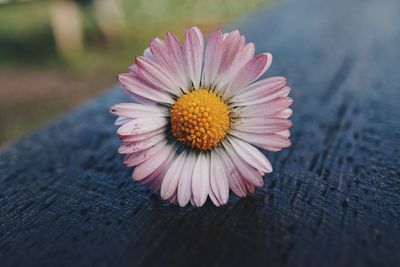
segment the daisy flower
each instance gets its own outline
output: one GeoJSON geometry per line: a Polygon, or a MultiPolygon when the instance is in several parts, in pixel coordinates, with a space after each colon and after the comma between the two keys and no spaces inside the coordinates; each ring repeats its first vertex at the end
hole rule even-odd
{"type": "Polygon", "coordinates": [[[272,63],[272,54],[264,53],[255,56],[255,47],[253,43],[245,43],[245,37],[237,30],[227,33],[218,30],[211,34],[206,45],[200,29],[193,27],[187,30],[183,45],[173,33],[167,33],[165,40],[157,38],[153,39],[143,55],[136,57],[134,64],[129,67],[129,72],[118,75],[118,82],[136,103],[123,103],[112,106],[110,111],[118,117],[115,124],[120,126],[117,132],[123,143],[119,149],[119,153],[125,154],[124,164],[129,167],[135,166],[132,176],[134,180],[143,183],[150,183],[152,192],[160,191],[162,199],[177,202],[183,207],[190,203],[198,207],[203,205],[209,197],[216,206],[227,204],[230,189],[239,197],[243,197],[253,192],[255,187],[263,187],[263,175],[273,172],[271,163],[257,147],[263,150],[274,151],[290,146],[289,129],[292,124],[290,120],[292,99],[288,96],[290,89],[284,77],[272,77],[257,81],[259,77],[265,73],[272,63]]]}

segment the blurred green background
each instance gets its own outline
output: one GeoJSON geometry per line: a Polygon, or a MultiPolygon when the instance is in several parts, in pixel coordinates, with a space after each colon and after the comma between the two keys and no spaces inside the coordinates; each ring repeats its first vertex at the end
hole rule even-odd
{"type": "Polygon", "coordinates": [[[154,36],[162,37],[166,31],[175,32],[181,39],[187,26],[198,25],[206,34],[211,31],[241,17],[249,14],[256,9],[267,4],[272,0],[85,0],[77,1],[67,0],[0,0],[0,146],[51,120],[113,84],[117,73],[126,72],[128,65],[132,63],[134,56],[140,54],[154,36]]]}

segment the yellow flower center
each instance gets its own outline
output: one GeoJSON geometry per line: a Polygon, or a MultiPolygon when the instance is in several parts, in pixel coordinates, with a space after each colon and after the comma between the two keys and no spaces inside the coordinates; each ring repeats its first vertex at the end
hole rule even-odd
{"type": "Polygon", "coordinates": [[[180,97],[172,107],[171,112],[171,126],[173,136],[180,142],[191,147],[206,150],[214,148],[225,136],[229,128],[230,123],[229,114],[229,107],[216,94],[205,89],[200,88],[184,95],[180,97]]]}

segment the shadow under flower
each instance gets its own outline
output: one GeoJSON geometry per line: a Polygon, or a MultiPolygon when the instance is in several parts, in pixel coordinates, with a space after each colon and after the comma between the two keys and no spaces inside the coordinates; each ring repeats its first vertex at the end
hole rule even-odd
{"type": "Polygon", "coordinates": [[[210,200],[201,208],[194,208],[189,205],[185,208],[164,202],[157,195],[152,195],[140,212],[134,218],[141,225],[133,224],[128,231],[129,235],[135,236],[134,242],[128,245],[132,262],[145,265],[155,265],[167,263],[172,266],[177,265],[217,265],[234,264],[245,259],[250,264],[257,264],[271,258],[280,261],[285,261],[285,254],[291,247],[290,229],[293,227],[292,220],[273,207],[265,198],[269,197],[264,190],[257,190],[253,195],[243,198],[232,197],[227,205],[220,207],[215,207],[210,200]],[[143,253],[136,254],[137,250],[143,253]],[[144,237],[138,239],[137,235],[144,237]]]}

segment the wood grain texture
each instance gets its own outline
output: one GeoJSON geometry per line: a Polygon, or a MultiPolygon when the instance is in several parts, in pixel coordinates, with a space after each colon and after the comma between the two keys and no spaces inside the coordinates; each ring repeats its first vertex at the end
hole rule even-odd
{"type": "Polygon", "coordinates": [[[244,200],[232,197],[226,206],[217,209],[208,203],[201,209],[179,207],[162,202],[158,196],[149,194],[148,188],[130,180],[131,169],[122,168],[122,157],[116,153],[119,143],[108,107],[125,99],[119,89],[112,90],[48,126],[33,133],[0,152],[0,266],[244,266],[399,266],[400,258],[400,52],[400,2],[363,0],[345,1],[300,0],[283,3],[270,10],[260,10],[254,16],[236,24],[250,41],[255,41],[258,51],[272,51],[275,60],[268,75],[286,75],[293,87],[294,108],[293,147],[278,153],[267,153],[274,166],[274,172],[265,178],[266,186],[244,200]]]}

